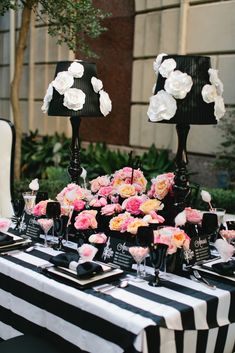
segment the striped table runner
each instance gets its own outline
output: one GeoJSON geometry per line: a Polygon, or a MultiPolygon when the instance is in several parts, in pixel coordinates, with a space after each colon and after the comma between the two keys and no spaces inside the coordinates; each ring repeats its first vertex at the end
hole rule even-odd
{"type": "Polygon", "coordinates": [[[39,271],[38,267],[47,263],[49,258],[56,253],[51,249],[41,249],[29,253],[21,252],[10,255],[0,256],[0,337],[6,339],[27,332],[43,334],[67,344],[71,353],[78,352],[78,348],[85,352],[98,353],[119,353],[123,352],[164,353],[233,353],[235,336],[235,287],[233,282],[222,283],[215,279],[209,280],[217,286],[217,290],[212,290],[201,284],[182,277],[171,275],[168,281],[164,282],[164,286],[155,288],[150,286],[145,282],[130,282],[129,286],[123,289],[117,288],[105,294],[97,292],[92,289],[80,290],[47,277],[39,271]]]}

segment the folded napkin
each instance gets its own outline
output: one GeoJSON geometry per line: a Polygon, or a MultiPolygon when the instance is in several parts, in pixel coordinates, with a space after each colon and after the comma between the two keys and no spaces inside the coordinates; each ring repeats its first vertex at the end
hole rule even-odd
{"type": "Polygon", "coordinates": [[[59,254],[50,258],[49,261],[56,266],[62,266],[60,267],[70,268],[71,264],[71,263],[75,262],[78,266],[78,261],[80,256],[79,255],[78,253],[63,253],[59,254]]]}
{"type": "Polygon", "coordinates": [[[68,268],[75,271],[77,273],[77,277],[81,279],[84,279],[89,278],[103,272],[103,269],[101,265],[89,261],[79,264],[78,261],[80,257],[78,253],[62,253],[57,255],[50,258],[49,261],[56,266],[65,267],[63,268],[68,268]]]}
{"type": "Polygon", "coordinates": [[[213,270],[218,273],[225,276],[234,276],[235,268],[235,260],[229,260],[231,261],[218,263],[212,265],[213,270]]]}
{"type": "Polygon", "coordinates": [[[93,262],[85,262],[80,264],[79,264],[76,269],[78,278],[83,279],[89,278],[94,276],[103,272],[103,270],[102,266],[93,262]]]}
{"type": "Polygon", "coordinates": [[[0,246],[9,245],[14,243],[15,241],[14,242],[13,237],[7,234],[1,233],[0,231],[0,246]]]}

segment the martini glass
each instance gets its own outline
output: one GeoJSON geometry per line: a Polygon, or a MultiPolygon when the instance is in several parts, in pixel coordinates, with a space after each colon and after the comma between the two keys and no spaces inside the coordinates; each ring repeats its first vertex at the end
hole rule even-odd
{"type": "Polygon", "coordinates": [[[136,276],[134,279],[134,281],[139,282],[144,281],[144,280],[141,273],[140,266],[141,263],[148,254],[149,253],[149,249],[148,247],[136,246],[131,246],[130,248],[129,246],[129,251],[132,256],[137,264],[137,271],[136,276]]]}
{"type": "Polygon", "coordinates": [[[44,232],[45,237],[44,238],[44,247],[48,247],[47,238],[48,233],[51,228],[53,225],[53,219],[41,218],[37,220],[38,223],[41,227],[44,232]]]}

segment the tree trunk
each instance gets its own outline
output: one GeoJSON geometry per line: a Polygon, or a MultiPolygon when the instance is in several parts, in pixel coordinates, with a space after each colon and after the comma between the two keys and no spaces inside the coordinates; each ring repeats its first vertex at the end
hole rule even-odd
{"type": "Polygon", "coordinates": [[[11,94],[10,98],[12,106],[14,122],[16,133],[15,159],[14,168],[14,176],[16,180],[20,179],[21,154],[21,149],[22,127],[22,119],[20,106],[19,95],[20,83],[22,75],[24,59],[24,52],[27,45],[27,41],[29,30],[32,9],[30,5],[30,0],[26,0],[22,13],[21,24],[19,33],[16,47],[15,64],[14,76],[11,85],[11,94]]]}

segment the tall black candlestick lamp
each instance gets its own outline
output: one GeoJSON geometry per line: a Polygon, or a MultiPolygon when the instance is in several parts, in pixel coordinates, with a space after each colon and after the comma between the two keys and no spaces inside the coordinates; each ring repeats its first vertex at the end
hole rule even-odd
{"type": "MultiPolygon", "coordinates": [[[[82,109],[76,111],[68,108],[63,105],[64,96],[60,94],[53,87],[53,96],[51,101],[49,105],[48,114],[50,116],[70,116],[70,120],[72,128],[72,133],[71,152],[70,163],[68,168],[68,172],[73,183],[79,184],[79,178],[81,174],[82,170],[80,156],[80,147],[79,130],[81,121],[81,117],[96,117],[103,116],[100,110],[99,94],[94,91],[91,82],[92,76],[97,77],[96,64],[82,61],[78,62],[84,66],[84,75],[80,78],[74,78],[74,85],[70,88],[77,88],[82,90],[86,95],[85,102],[82,109]]],[[[61,61],[57,63],[55,78],[59,72],[63,71],[67,71],[72,62],[68,61],[61,61]]]]}
{"type": "MultiPolygon", "coordinates": [[[[186,147],[188,134],[190,129],[190,125],[200,125],[217,124],[214,114],[214,104],[212,103],[208,104],[203,101],[201,93],[202,87],[206,84],[210,84],[208,70],[211,66],[209,57],[181,55],[167,55],[162,58],[162,62],[167,59],[174,59],[177,65],[175,69],[186,73],[191,76],[193,83],[191,90],[184,99],[177,99],[177,109],[175,115],[169,120],[162,120],[157,122],[159,123],[176,124],[176,128],[178,140],[178,147],[175,159],[175,173],[174,186],[175,206],[177,210],[176,214],[180,212],[186,207],[187,199],[190,194],[189,179],[187,169],[188,160],[186,147]]],[[[165,79],[162,75],[158,74],[154,95],[161,90],[164,90],[165,79]]]]}

